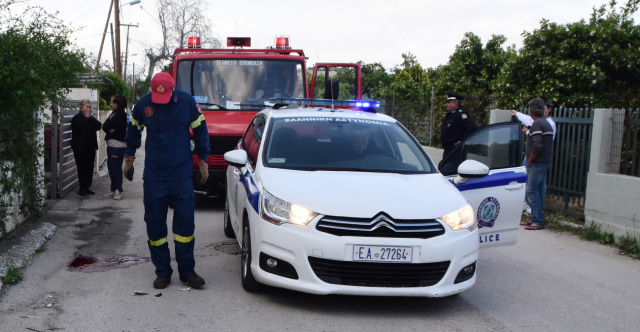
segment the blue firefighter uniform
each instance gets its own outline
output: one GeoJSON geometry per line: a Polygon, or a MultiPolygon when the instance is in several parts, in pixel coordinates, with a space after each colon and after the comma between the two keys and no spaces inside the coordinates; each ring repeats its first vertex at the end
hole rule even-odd
{"type": "Polygon", "coordinates": [[[145,213],[144,218],[147,225],[148,243],[152,261],[156,268],[156,275],[171,277],[173,271],[170,265],[170,253],[167,241],[167,216],[169,199],[174,207],[173,228],[176,259],[180,276],[195,275],[194,244],[194,197],[192,177],[192,165],[193,161],[190,148],[190,128],[194,134],[195,144],[200,160],[207,160],[210,152],[208,130],[200,107],[189,93],[176,88],[167,104],[158,104],[153,102],[151,92],[144,95],[133,108],[126,138],[127,145],[126,156],[135,156],[135,150],[141,146],[141,134],[143,129],[147,128],[145,147],[145,161],[143,177],[144,183],[144,199],[145,213]]]}

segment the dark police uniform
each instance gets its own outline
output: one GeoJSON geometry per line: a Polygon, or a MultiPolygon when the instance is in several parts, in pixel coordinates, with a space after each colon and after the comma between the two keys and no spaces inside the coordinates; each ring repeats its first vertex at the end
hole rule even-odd
{"type": "Polygon", "coordinates": [[[167,104],[157,104],[152,101],[152,93],[148,93],[141,98],[133,109],[126,139],[127,143],[126,156],[135,156],[135,150],[141,146],[141,133],[144,127],[148,128],[145,146],[144,191],[145,221],[147,225],[148,243],[152,261],[156,268],[156,275],[170,277],[173,271],[170,265],[171,258],[167,240],[167,215],[169,200],[173,203],[174,209],[173,228],[175,247],[175,254],[180,277],[195,275],[194,244],[194,196],[192,179],[193,174],[192,167],[193,162],[190,146],[190,127],[194,134],[195,144],[200,160],[207,160],[210,151],[208,130],[201,110],[191,94],[176,88],[167,104]]]}
{"type": "MultiPolygon", "coordinates": [[[[468,113],[459,108],[448,112],[443,121],[441,128],[441,143],[444,149],[443,160],[447,158],[452,152],[455,147],[455,143],[464,139],[467,137],[478,128],[471,118],[468,113]]],[[[464,99],[462,96],[454,94],[447,94],[447,101],[456,100],[460,101],[464,99]]]]}

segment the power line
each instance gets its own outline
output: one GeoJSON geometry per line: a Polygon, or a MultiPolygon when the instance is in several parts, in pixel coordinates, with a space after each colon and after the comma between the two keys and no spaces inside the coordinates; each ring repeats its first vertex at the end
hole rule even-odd
{"type": "Polygon", "coordinates": [[[97,0],[91,7],[80,16],[71,22],[72,23],[73,23],[84,17],[88,12],[100,2],[100,0],[97,0]]]}
{"type": "Polygon", "coordinates": [[[141,9],[151,17],[154,21],[160,25],[163,25],[157,20],[156,19],[156,18],[147,11],[144,7],[140,6],[141,9]]]}

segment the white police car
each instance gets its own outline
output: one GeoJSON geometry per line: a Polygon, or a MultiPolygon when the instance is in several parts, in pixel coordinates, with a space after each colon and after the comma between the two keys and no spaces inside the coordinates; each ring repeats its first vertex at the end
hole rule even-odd
{"type": "Polygon", "coordinates": [[[441,297],[456,294],[472,287],[475,282],[479,246],[515,244],[523,199],[526,175],[520,159],[522,150],[519,125],[509,123],[491,126],[474,134],[449,158],[442,163],[444,169],[458,169],[462,174],[450,174],[448,179],[440,173],[414,137],[397,120],[383,114],[318,107],[263,110],[255,116],[236,149],[225,154],[228,164],[224,227],[225,235],[236,238],[242,249],[241,269],[242,285],[248,292],[260,289],[263,284],[316,294],[340,294],[441,297]]]}

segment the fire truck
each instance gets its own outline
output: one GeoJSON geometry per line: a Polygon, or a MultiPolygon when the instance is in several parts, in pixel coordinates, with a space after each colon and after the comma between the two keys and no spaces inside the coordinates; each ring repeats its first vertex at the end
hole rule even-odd
{"type": "MultiPolygon", "coordinates": [[[[223,157],[224,153],[234,149],[252,118],[261,110],[274,105],[272,98],[298,98],[347,99],[354,100],[362,98],[361,67],[356,63],[319,63],[315,65],[311,81],[309,83],[306,62],[307,58],[302,50],[291,48],[288,36],[277,36],[272,46],[260,49],[251,49],[251,39],[247,37],[227,37],[227,48],[211,49],[200,47],[200,37],[188,37],[188,47],[174,50],[173,59],[168,71],[176,80],[176,87],[192,94],[201,107],[207,124],[211,151],[208,159],[209,177],[204,185],[199,185],[198,157],[193,153],[194,191],[213,196],[224,196],[226,163],[223,157]]],[[[192,152],[196,148],[192,140],[192,152]]]]}

